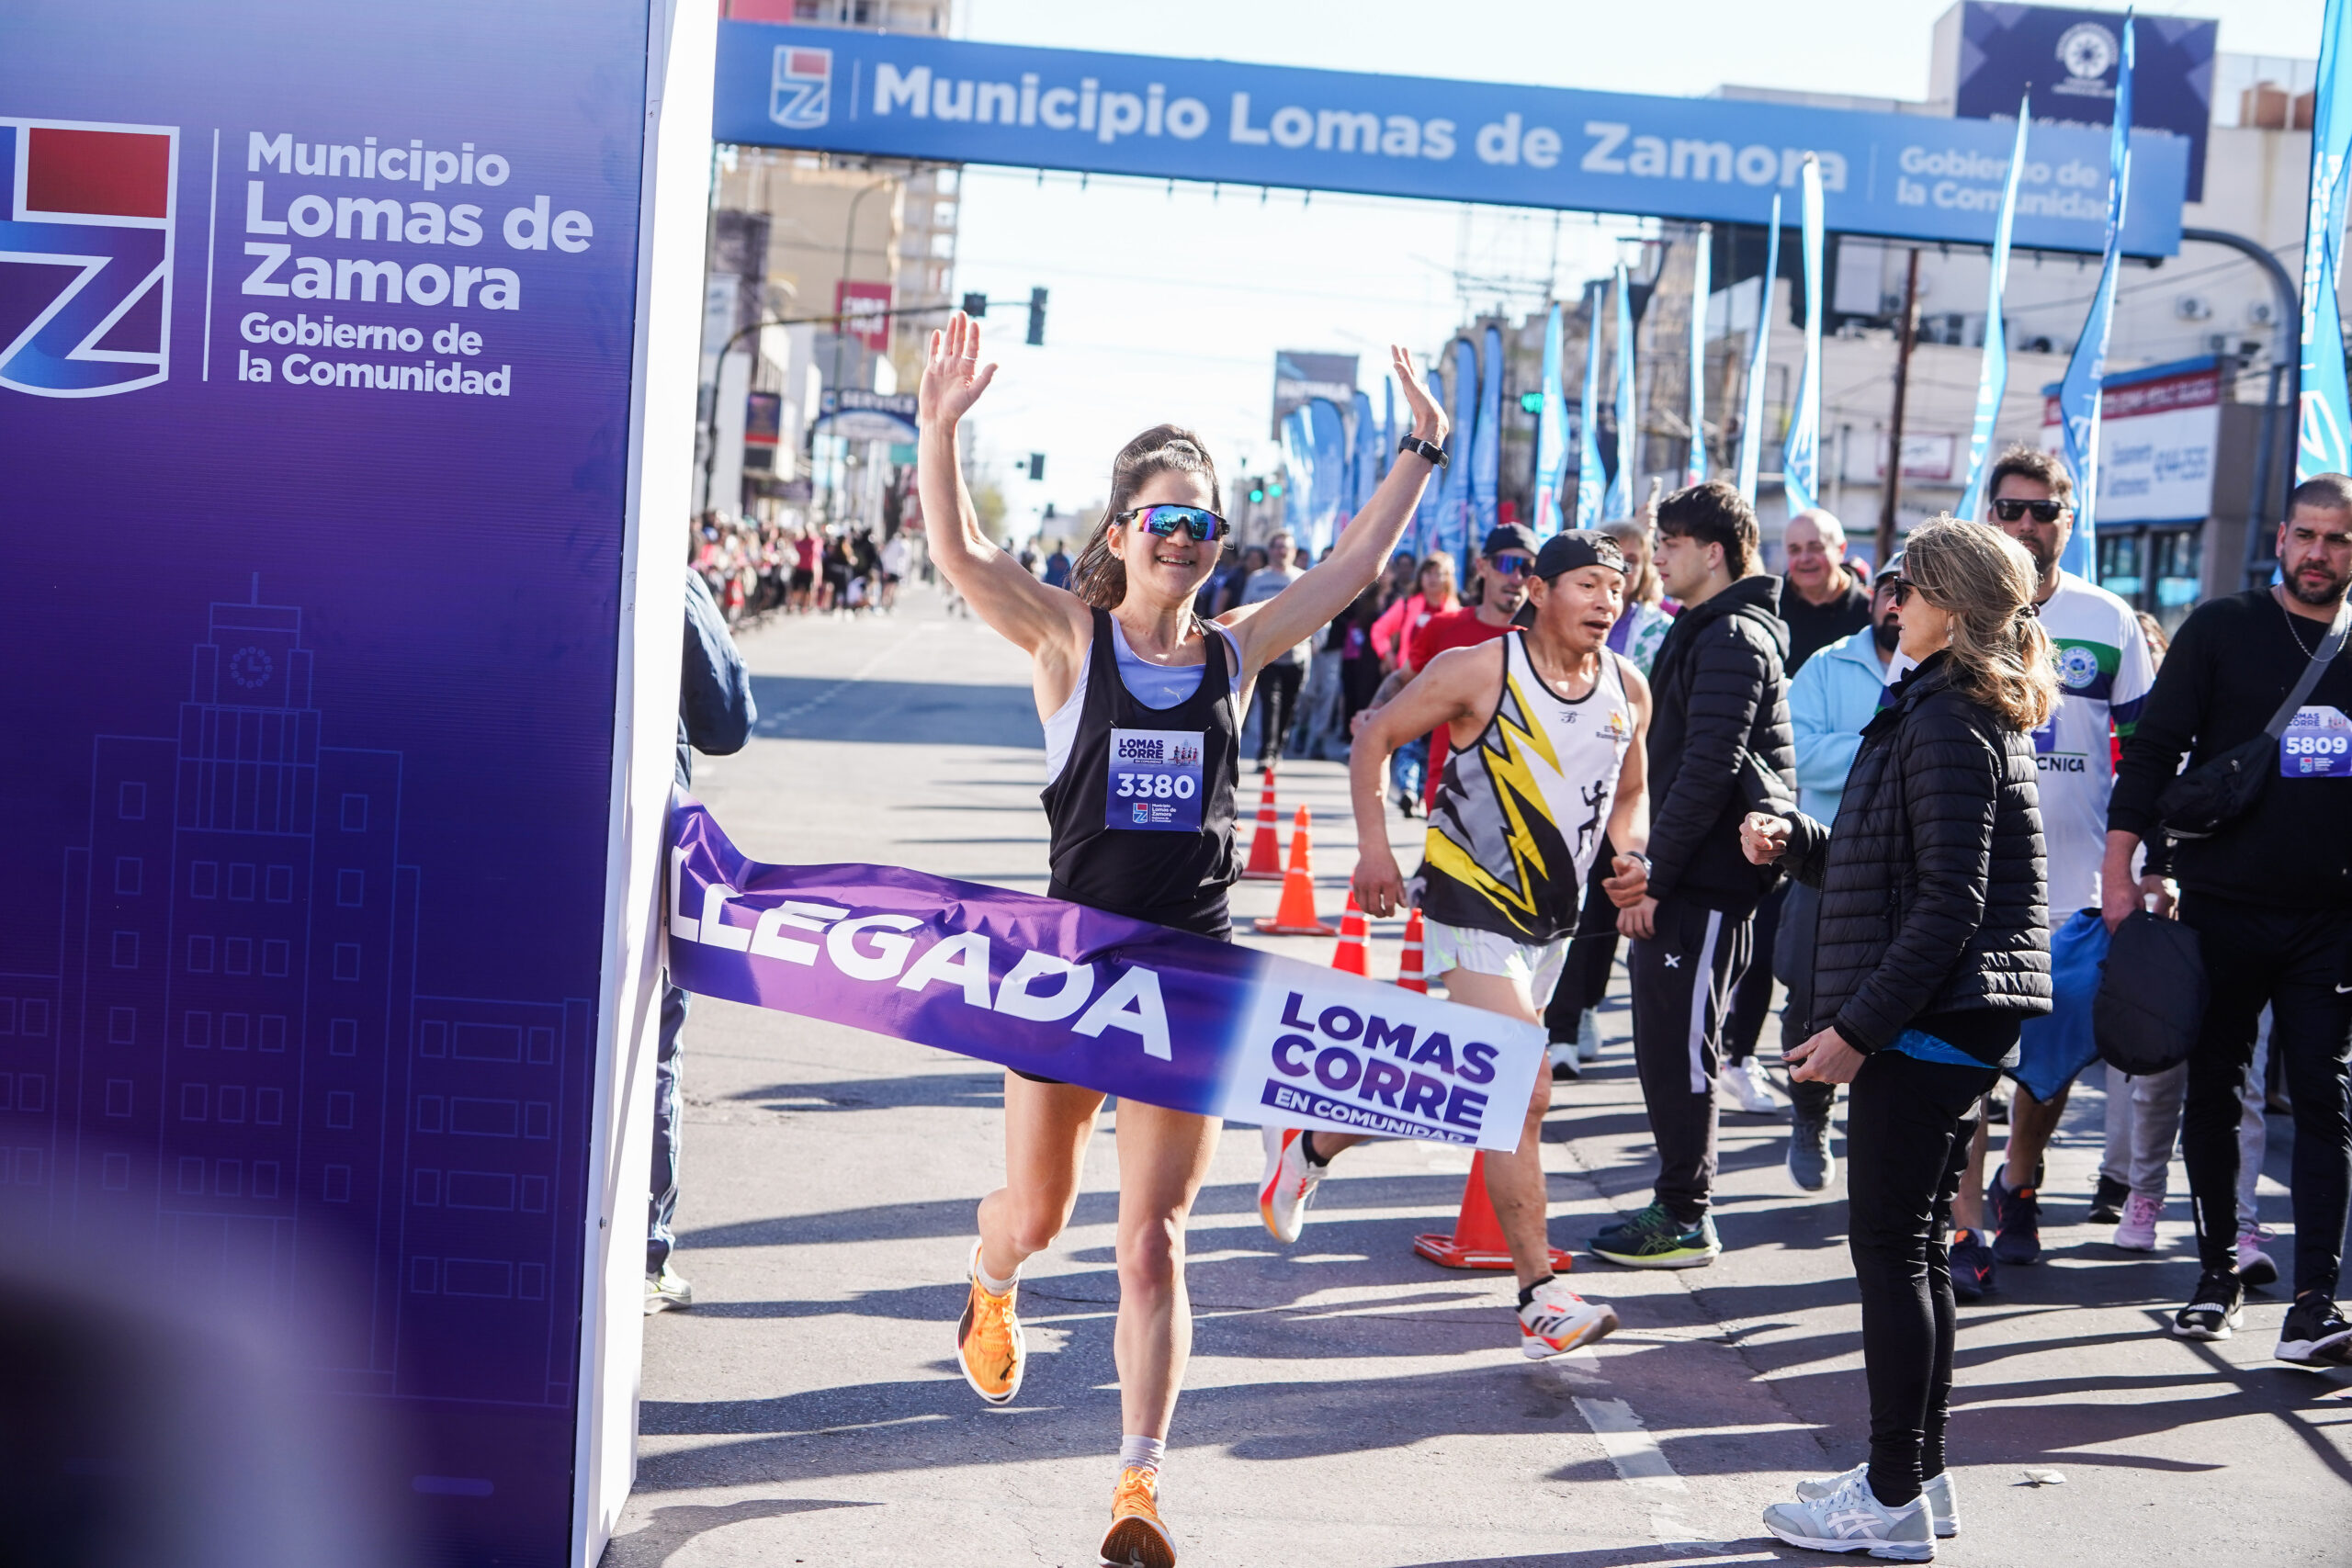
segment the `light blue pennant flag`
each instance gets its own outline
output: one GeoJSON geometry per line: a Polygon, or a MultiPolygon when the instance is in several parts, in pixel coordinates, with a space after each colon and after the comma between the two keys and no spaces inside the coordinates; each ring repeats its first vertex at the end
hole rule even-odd
{"type": "Polygon", "coordinates": [[[1585,373],[1577,408],[1577,437],[1579,452],[1579,472],[1577,494],[1576,527],[1591,528],[1603,520],[1602,507],[1607,487],[1606,470],[1600,453],[1598,415],[1600,355],[1600,312],[1603,285],[1595,282],[1587,290],[1587,321],[1588,350],[1585,373]]]}
{"type": "Polygon", "coordinates": [[[1694,247],[1694,267],[1690,342],[1690,390],[1688,417],[1690,442],[1683,481],[1686,486],[1704,483],[1708,477],[1708,462],[1704,431],[1705,350],[1708,299],[1711,291],[1712,225],[1701,224],[1694,247]]]}
{"type": "Polygon", "coordinates": [[[1561,364],[1563,349],[1563,310],[1556,300],[1549,307],[1543,348],[1541,392],[1536,433],[1533,514],[1529,522],[1540,540],[1558,530],[1558,489],[1564,474],[1567,435],[1561,364]]]}
{"type": "Polygon", "coordinates": [[[1965,485],[1957,516],[1973,522],[1983,518],[1984,479],[1989,468],[1990,450],[2006,389],[2007,375],[2004,296],[2015,212],[2022,168],[2026,165],[2030,112],[2030,94],[2020,104],[2016,139],[1991,254],[1984,344],[1965,485]]]}
{"type": "Polygon", "coordinates": [[[1604,505],[1606,516],[1614,519],[1633,515],[1632,490],[1639,448],[1634,390],[1633,325],[1627,270],[1622,261],[1615,267],[1614,288],[1616,390],[1615,407],[1617,463],[1604,505]]]}
{"type": "Polygon", "coordinates": [[[1808,152],[1803,162],[1801,213],[1805,308],[1805,350],[1795,402],[1784,446],[1782,469],[1786,503],[1791,515],[1817,507],[1821,382],[1821,324],[1823,296],[1824,233],[1823,195],[1819,159],[1808,152]]]}
{"type": "Polygon", "coordinates": [[[1736,476],[1738,492],[1753,506],[1757,492],[1763,436],[1765,382],[1774,282],[1777,275],[1781,211],[1780,196],[1774,194],[1768,232],[1767,262],[1761,277],[1746,381],[1736,476]]]}
{"type": "Polygon", "coordinates": [[[2058,392],[2064,455],[2075,483],[2074,529],[2061,560],[2063,570],[2096,581],[2095,521],[2098,497],[2100,408],[2107,348],[2121,262],[2122,219],[2129,189],[2131,107],[2134,51],[2132,17],[2126,13],[2110,139],[2110,177],[2107,205],[2105,254],[2099,282],[2058,392]]]}
{"type": "Polygon", "coordinates": [[[2344,339],[2337,299],[2340,252],[2346,221],[2347,155],[2352,153],[2352,70],[2346,70],[2346,51],[2352,47],[2352,14],[2345,0],[2326,0],[2317,80],[2301,291],[2299,437],[2296,474],[2299,483],[2322,473],[2352,471],[2352,396],[2347,395],[2344,339]]]}

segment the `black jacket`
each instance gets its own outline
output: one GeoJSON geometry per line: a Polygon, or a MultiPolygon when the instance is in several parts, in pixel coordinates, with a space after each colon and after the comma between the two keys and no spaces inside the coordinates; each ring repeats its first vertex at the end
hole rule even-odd
{"type": "Polygon", "coordinates": [[[1849,1043],[1864,1053],[1883,1048],[1922,1015],[1992,1009],[2024,1018],[2052,1010],[2046,879],[2033,741],[1952,687],[1947,654],[1937,654],[1909,673],[1866,728],[1831,830],[1797,813],[1784,862],[1792,874],[1822,889],[1815,949],[1812,1030],[1833,1025],[1849,1043]]]}
{"type": "Polygon", "coordinates": [[[1649,677],[1654,701],[1646,750],[1652,807],[1649,893],[1662,900],[1678,897],[1700,907],[1744,916],[1778,878],[1749,864],[1739,847],[1738,822],[1759,801],[1742,773],[1753,773],[1749,755],[1780,777],[1780,799],[1795,797],[1793,739],[1787,701],[1787,630],[1777,615],[1780,579],[1757,575],[1737,581],[1712,598],[1680,612],[1662,644],[1649,677]]]}
{"type": "Polygon", "coordinates": [[[698,572],[687,571],[675,776],[679,786],[691,785],[691,748],[715,756],[740,751],[750,738],[757,715],[748,671],[729,633],[722,613],[698,572]]]}

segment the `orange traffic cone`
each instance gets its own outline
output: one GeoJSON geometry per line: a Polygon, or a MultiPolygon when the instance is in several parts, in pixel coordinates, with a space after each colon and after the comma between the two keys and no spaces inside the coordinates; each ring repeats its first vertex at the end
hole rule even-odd
{"type": "Polygon", "coordinates": [[[1332,964],[1333,969],[1359,976],[1368,976],[1367,929],[1366,919],[1351,890],[1344,907],[1338,945],[1332,964]]]}
{"type": "Polygon", "coordinates": [[[1273,769],[1268,767],[1262,770],[1262,784],[1255,832],[1247,865],[1241,875],[1242,880],[1282,880],[1283,874],[1280,861],[1273,769]]]}
{"type": "Polygon", "coordinates": [[[1289,861],[1277,913],[1270,919],[1261,918],[1254,924],[1262,934],[1306,935],[1335,935],[1335,928],[1320,920],[1316,912],[1312,876],[1308,808],[1302,806],[1295,812],[1289,861]]]}
{"type": "MultiPolygon", "coordinates": [[[[1496,1216],[1484,1178],[1484,1153],[1475,1155],[1453,1234],[1424,1233],[1414,1237],[1413,1251],[1442,1266],[1453,1269],[1507,1270],[1514,1266],[1496,1216]]],[[[1552,1269],[1561,1274],[1571,1270],[1574,1259],[1568,1252],[1548,1247],[1552,1269]]]]}
{"type": "Polygon", "coordinates": [[[1399,973],[1396,983],[1400,987],[1428,995],[1429,987],[1423,972],[1423,917],[1419,908],[1414,908],[1409,912],[1404,933],[1399,973]]]}

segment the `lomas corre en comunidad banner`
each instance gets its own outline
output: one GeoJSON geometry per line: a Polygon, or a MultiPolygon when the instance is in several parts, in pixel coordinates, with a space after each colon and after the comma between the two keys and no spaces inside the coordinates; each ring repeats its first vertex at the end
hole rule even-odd
{"type": "Polygon", "coordinates": [[[681,794],[673,804],[669,877],[669,963],[674,981],[691,991],[861,1028],[1152,1104],[1232,1120],[1514,1149],[1546,1045],[1541,1027],[1332,970],[1045,897],[882,865],[767,865],[741,856],[701,804],[681,794]]]}

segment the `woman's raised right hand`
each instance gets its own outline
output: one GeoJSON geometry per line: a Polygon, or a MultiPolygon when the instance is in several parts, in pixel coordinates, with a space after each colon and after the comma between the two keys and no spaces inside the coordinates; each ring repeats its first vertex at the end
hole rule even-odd
{"type": "Polygon", "coordinates": [[[953,428],[991,383],[997,365],[979,365],[980,327],[960,310],[951,316],[946,328],[933,333],[918,394],[918,420],[921,426],[953,428]]]}
{"type": "Polygon", "coordinates": [[[1743,851],[1751,863],[1759,866],[1772,864],[1787,851],[1790,825],[1786,818],[1759,812],[1749,812],[1739,825],[1743,851]]]}

